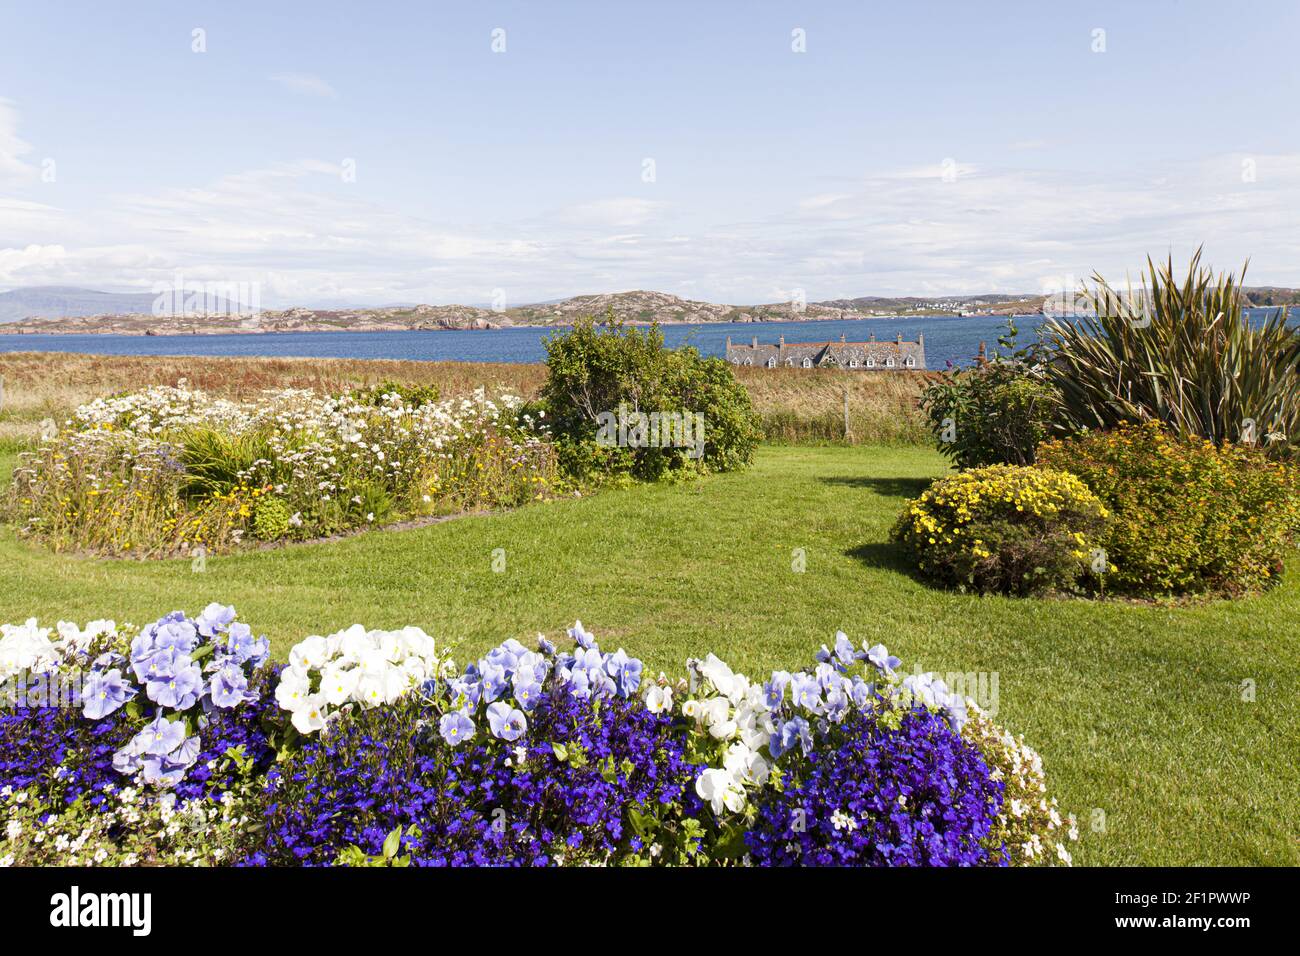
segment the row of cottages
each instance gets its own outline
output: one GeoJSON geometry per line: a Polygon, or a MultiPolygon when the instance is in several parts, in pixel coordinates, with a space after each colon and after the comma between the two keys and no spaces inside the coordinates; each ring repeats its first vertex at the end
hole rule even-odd
{"type": "Polygon", "coordinates": [[[756,335],[750,345],[733,345],[729,335],[726,344],[726,359],[733,364],[768,367],[835,368],[855,370],[886,370],[925,369],[924,336],[919,333],[915,342],[904,341],[900,332],[895,341],[878,342],[873,332],[868,342],[846,342],[843,334],[838,342],[812,343],[786,343],[782,335],[776,344],[760,344],[756,335]]]}

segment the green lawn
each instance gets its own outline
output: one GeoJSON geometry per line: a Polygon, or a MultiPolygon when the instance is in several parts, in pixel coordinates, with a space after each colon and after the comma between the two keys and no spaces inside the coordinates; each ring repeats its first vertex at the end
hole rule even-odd
{"type": "Polygon", "coordinates": [[[339,542],[209,559],[205,573],[193,574],[188,561],[145,563],[58,557],[18,542],[10,528],[0,528],[0,620],[114,617],[140,623],[179,606],[195,612],[212,599],[236,604],[243,618],[271,637],[280,658],[297,638],[360,622],[379,627],[418,623],[464,659],[505,637],[558,632],[578,616],[605,644],[625,646],[655,670],[681,674],[684,658],[713,651],[751,675],[802,665],[841,628],[855,638],[884,642],[906,662],[938,671],[997,672],[1000,720],[1042,752],[1053,787],[1085,831],[1076,859],[1087,864],[1300,864],[1300,573],[1263,598],[1178,609],[1084,602],[977,598],[932,590],[910,577],[886,537],[901,502],[946,468],[940,456],[923,448],[764,448],[750,471],[679,486],[641,487],[402,532],[378,532],[339,542]],[[1246,678],[1255,681],[1255,702],[1243,702],[1240,687],[1246,678]],[[493,550],[505,549],[506,572],[492,572],[493,550]],[[1104,833],[1089,832],[1096,810],[1105,813],[1104,833]],[[803,574],[792,569],[795,548],[807,555],[803,574]]]}

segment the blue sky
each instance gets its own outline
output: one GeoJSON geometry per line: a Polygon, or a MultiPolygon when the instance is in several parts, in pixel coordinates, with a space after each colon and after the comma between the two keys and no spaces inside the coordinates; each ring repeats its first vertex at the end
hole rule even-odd
{"type": "Polygon", "coordinates": [[[314,3],[0,3],[0,288],[61,283],[128,291],[171,279],[261,282],[263,304],[526,301],[642,287],[732,303],[863,295],[1047,290],[1092,273],[1120,275],[1149,253],[1183,258],[1202,242],[1212,264],[1236,268],[1249,255],[1251,282],[1300,285],[1300,165],[1298,3],[1281,2],[1005,3],[314,3]],[[504,52],[493,52],[493,30],[504,30],[504,52]]]}

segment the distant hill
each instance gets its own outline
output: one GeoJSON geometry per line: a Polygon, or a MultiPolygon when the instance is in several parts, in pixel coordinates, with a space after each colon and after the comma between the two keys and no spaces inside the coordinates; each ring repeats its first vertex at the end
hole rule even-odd
{"type": "MultiPolygon", "coordinates": [[[[656,320],[663,324],[719,322],[748,323],[864,318],[921,314],[992,315],[1035,313],[1042,309],[1043,295],[992,294],[965,296],[899,297],[859,297],[795,305],[787,302],[742,306],[690,300],[666,293],[641,290],[587,295],[496,310],[474,305],[395,305],[373,308],[297,308],[263,311],[253,318],[227,313],[159,316],[152,315],[153,295],[105,293],[57,286],[0,293],[0,333],[103,333],[156,335],[327,331],[380,331],[496,328],[510,326],[567,326],[583,316],[603,317],[610,310],[622,321],[644,325],[656,320]]],[[[1262,288],[1245,290],[1252,304],[1300,304],[1300,290],[1262,288]]]]}
{"type": "MultiPolygon", "coordinates": [[[[73,317],[84,317],[108,314],[139,314],[152,316],[157,296],[153,293],[114,293],[69,286],[43,286],[17,289],[0,294],[0,323],[13,322],[31,318],[59,319],[73,317]]],[[[217,304],[233,311],[225,299],[217,299],[217,304]]]]}
{"type": "Polygon", "coordinates": [[[71,316],[86,316],[115,311],[151,313],[155,296],[147,293],[110,293],[74,287],[48,286],[13,290],[0,294],[0,322],[10,322],[33,317],[61,318],[71,316]]]}
{"type": "Polygon", "coordinates": [[[1041,310],[1045,296],[1040,294],[989,294],[967,296],[893,297],[869,296],[825,301],[820,304],[872,315],[949,314],[981,313],[986,314],[1018,314],[1035,313],[1041,310]]]}

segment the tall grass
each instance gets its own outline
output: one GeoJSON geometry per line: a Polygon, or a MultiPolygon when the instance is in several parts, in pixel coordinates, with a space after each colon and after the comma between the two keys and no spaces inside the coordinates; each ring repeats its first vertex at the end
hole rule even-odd
{"type": "Polygon", "coordinates": [[[1288,327],[1284,309],[1253,325],[1244,312],[1239,278],[1202,267],[1198,249],[1181,281],[1174,275],[1172,259],[1159,266],[1149,259],[1142,295],[1119,293],[1099,275],[1085,292],[1086,302],[1097,315],[1070,321],[1050,319],[1044,332],[1051,357],[1048,373],[1061,392],[1064,415],[1074,428],[1108,428],[1126,421],[1158,420],[1183,437],[1202,437],[1219,444],[1240,441],[1294,447],[1300,440],[1300,330],[1288,327]]]}
{"type": "MultiPolygon", "coordinates": [[[[546,366],[537,364],[244,357],[95,356],[70,353],[0,353],[0,373],[6,380],[6,406],[0,410],[0,447],[29,448],[37,445],[43,420],[61,424],[78,406],[103,396],[150,385],[175,385],[182,380],[214,397],[244,400],[255,398],[265,389],[301,388],[334,395],[389,380],[415,386],[434,385],[443,399],[470,396],[479,387],[535,399],[546,377],[546,366]]],[[[917,404],[924,386],[938,374],[908,371],[859,373],[822,369],[774,369],[736,367],[732,371],[746,388],[761,419],[767,442],[786,444],[925,444],[929,439],[917,404]],[[849,432],[844,429],[843,390],[849,394],[849,432]]]]}

